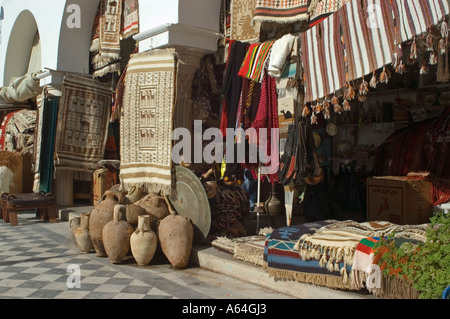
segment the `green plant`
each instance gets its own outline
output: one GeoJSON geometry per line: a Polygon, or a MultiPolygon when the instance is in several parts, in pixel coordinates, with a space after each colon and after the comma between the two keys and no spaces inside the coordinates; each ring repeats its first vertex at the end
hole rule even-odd
{"type": "Polygon", "coordinates": [[[430,219],[430,224],[427,230],[427,238],[425,243],[415,243],[407,242],[398,246],[393,239],[393,235],[380,241],[376,246],[378,253],[383,253],[380,259],[379,265],[383,265],[383,272],[385,276],[397,275],[402,276],[413,284],[413,286],[420,294],[420,299],[437,299],[441,298],[443,290],[450,284],[450,216],[443,213],[438,213],[430,219]]]}

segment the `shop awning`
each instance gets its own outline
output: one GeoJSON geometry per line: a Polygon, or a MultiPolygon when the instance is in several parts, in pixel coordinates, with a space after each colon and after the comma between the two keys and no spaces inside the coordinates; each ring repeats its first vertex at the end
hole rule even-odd
{"type": "Polygon", "coordinates": [[[394,0],[390,1],[370,0],[352,0],[325,19],[311,28],[300,36],[302,49],[302,61],[305,77],[305,103],[313,102],[323,98],[345,87],[348,82],[362,78],[378,69],[394,62],[393,58],[399,45],[425,33],[429,32],[431,28],[440,24],[449,13],[449,4],[447,0],[430,0],[426,1],[412,0],[394,0]]]}

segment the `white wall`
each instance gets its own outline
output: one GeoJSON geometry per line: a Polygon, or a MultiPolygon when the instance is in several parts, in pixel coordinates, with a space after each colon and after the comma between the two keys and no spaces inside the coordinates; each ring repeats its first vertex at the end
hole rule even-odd
{"type": "Polygon", "coordinates": [[[89,73],[89,48],[93,22],[99,1],[100,0],[0,0],[0,4],[3,8],[3,19],[1,23],[0,66],[0,80],[3,85],[7,85],[12,77],[23,75],[26,70],[24,64],[28,64],[28,60],[32,42],[36,29],[39,31],[41,43],[42,69],[47,68],[72,72],[89,73]],[[80,6],[80,28],[67,28],[67,19],[71,13],[66,11],[67,5],[76,4],[80,6]]]}

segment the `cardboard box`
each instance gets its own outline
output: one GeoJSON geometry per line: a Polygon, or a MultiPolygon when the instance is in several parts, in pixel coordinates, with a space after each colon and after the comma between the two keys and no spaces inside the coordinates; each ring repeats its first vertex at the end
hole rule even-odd
{"type": "Polygon", "coordinates": [[[407,179],[404,177],[375,177],[367,179],[367,217],[368,221],[387,221],[401,225],[416,225],[430,222],[429,218],[432,216],[431,187],[430,183],[422,179],[407,179]]]}

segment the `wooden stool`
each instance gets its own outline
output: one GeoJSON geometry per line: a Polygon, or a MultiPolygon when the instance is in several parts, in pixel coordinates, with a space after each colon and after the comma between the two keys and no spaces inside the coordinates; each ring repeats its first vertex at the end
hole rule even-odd
{"type": "Polygon", "coordinates": [[[42,192],[38,194],[34,193],[20,194],[15,194],[7,195],[5,200],[3,194],[1,199],[3,208],[2,209],[4,213],[3,217],[6,222],[10,222],[11,226],[17,226],[18,222],[17,213],[21,211],[37,209],[40,213],[41,220],[47,218],[50,223],[56,223],[56,200],[51,193],[44,193],[42,192]]]}

